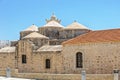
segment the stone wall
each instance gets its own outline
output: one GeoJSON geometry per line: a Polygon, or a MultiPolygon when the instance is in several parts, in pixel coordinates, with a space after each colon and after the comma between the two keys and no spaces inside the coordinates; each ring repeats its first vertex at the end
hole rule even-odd
{"type": "Polygon", "coordinates": [[[19,72],[25,73],[23,72],[28,73],[29,71],[29,73],[33,72],[31,73],[62,73],[63,69],[62,56],[59,52],[43,52],[41,53],[35,52],[31,54],[29,53],[26,54],[28,58],[27,59],[27,63],[26,64],[22,64],[21,62],[21,58],[20,56],[18,60],[19,60],[18,66],[19,72]],[[50,67],[48,70],[45,66],[47,65],[45,63],[46,59],[50,59],[50,67]]]}
{"type": "Polygon", "coordinates": [[[50,45],[59,45],[64,41],[75,37],[88,32],[91,30],[83,29],[66,29],[59,27],[40,27],[38,32],[41,34],[46,36],[49,37],[50,41],[50,45]]]}
{"type": "MultiPolygon", "coordinates": [[[[22,74],[17,74],[17,76],[23,78],[21,77],[28,78],[38,79],[47,80],[81,80],[81,75],[79,74],[46,74],[32,73],[20,73],[22,74]]],[[[87,74],[86,80],[114,80],[114,78],[113,74],[87,74]]]]}
{"type": "Polygon", "coordinates": [[[31,62],[32,57],[31,59],[32,53],[32,48],[33,48],[31,43],[29,41],[25,40],[21,40],[18,42],[17,51],[17,55],[16,53],[17,59],[17,67],[20,73],[21,72],[31,72],[31,67],[30,66],[32,65],[31,62]],[[26,63],[22,63],[22,55],[26,55],[26,63]]]}
{"type": "Polygon", "coordinates": [[[50,38],[48,39],[59,39],[59,35],[61,35],[59,33],[61,29],[62,31],[62,27],[40,27],[39,29],[39,33],[48,37],[50,38]]]}
{"type": "Polygon", "coordinates": [[[120,44],[119,42],[115,42],[95,43],[78,44],[76,45],[63,45],[63,49],[62,52],[43,52],[34,52],[32,49],[32,44],[26,41],[22,40],[17,44],[19,45],[18,52],[18,68],[20,72],[41,73],[53,73],[74,74],[80,74],[81,70],[84,69],[85,69],[88,74],[109,74],[113,73],[113,70],[116,69],[120,70],[120,54],[119,52],[120,48],[120,44]],[[83,55],[83,68],[76,68],[76,54],[77,52],[81,52],[83,55]],[[45,66],[45,61],[46,59],[50,59],[51,68],[50,69],[46,69],[45,66]],[[23,55],[24,53],[27,57],[27,62],[26,64],[22,64],[21,60],[22,58],[21,56],[23,55]]]}
{"type": "Polygon", "coordinates": [[[120,70],[120,56],[119,52],[120,48],[120,44],[119,42],[99,43],[88,43],[84,44],[70,45],[63,45],[63,49],[62,52],[33,52],[31,43],[30,43],[26,41],[22,40],[18,42],[19,47],[18,50],[18,62],[17,60],[18,65],[17,66],[20,72],[30,72],[37,73],[35,72],[42,73],[57,73],[72,74],[76,74],[80,73],[82,69],[85,69],[88,74],[109,74],[113,73],[113,70],[116,69],[120,70]],[[77,52],[81,52],[83,55],[83,68],[76,68],[76,54],[77,52]],[[50,59],[51,61],[51,67],[50,69],[46,69],[45,66],[45,61],[46,59],[50,59]],[[21,60],[22,58],[21,56],[23,55],[24,53],[27,57],[27,62],[26,64],[22,64],[21,60]]]}
{"type": "Polygon", "coordinates": [[[10,67],[11,69],[15,69],[15,64],[16,66],[15,59],[15,53],[14,52],[10,53],[6,52],[0,52],[0,72],[2,70],[6,70],[7,67],[10,67]]]}
{"type": "Polygon", "coordinates": [[[92,74],[109,74],[113,73],[113,70],[116,69],[120,70],[120,51],[119,53],[120,47],[120,42],[106,42],[102,43],[89,43],[83,44],[85,43],[78,44],[64,45],[62,55],[63,53],[64,59],[64,69],[65,73],[80,73],[80,72],[82,68],[76,68],[76,54],[77,52],[81,52],[83,55],[83,69],[85,69],[87,73],[92,74]]]}
{"type": "Polygon", "coordinates": [[[32,42],[31,45],[32,43],[35,48],[34,49],[36,50],[42,46],[44,45],[48,45],[49,44],[49,40],[45,38],[27,38],[22,40],[26,40],[32,42]]]}
{"type": "MultiPolygon", "coordinates": [[[[25,78],[34,79],[49,80],[81,80],[81,74],[56,74],[42,73],[18,73],[18,71],[16,68],[15,70],[11,70],[11,75],[12,77],[25,78]]],[[[87,74],[86,76],[86,80],[114,80],[114,74],[87,74]]],[[[0,76],[3,75],[1,76],[6,76],[6,71],[2,71],[2,73],[0,70],[0,76]]]]}
{"type": "Polygon", "coordinates": [[[34,74],[34,72],[37,73],[35,72],[42,73],[62,73],[63,69],[63,65],[62,56],[60,52],[34,52],[32,55],[32,70],[31,70],[34,74]],[[50,59],[50,68],[48,69],[44,66],[46,66],[46,61],[45,63],[46,59],[50,59]]]}
{"type": "Polygon", "coordinates": [[[24,40],[20,40],[18,43],[18,49],[17,47],[18,54],[15,56],[19,56],[17,58],[18,65],[17,65],[19,72],[23,72],[22,73],[26,72],[29,73],[27,72],[31,73],[29,72],[38,73],[62,73],[63,69],[62,71],[63,67],[62,68],[63,64],[61,52],[52,52],[54,51],[50,52],[51,51],[47,52],[34,52],[33,48],[32,47],[31,43],[28,42],[30,41],[24,40]],[[45,61],[46,59],[50,59],[50,69],[46,69],[45,66],[45,61]],[[26,63],[22,63],[22,55],[26,55],[26,63]]]}
{"type": "Polygon", "coordinates": [[[59,32],[60,34],[59,38],[62,39],[69,39],[73,38],[82,34],[88,33],[90,30],[84,29],[64,29],[59,32]]]}
{"type": "Polygon", "coordinates": [[[49,45],[61,45],[62,43],[63,42],[69,40],[67,39],[51,39],[53,40],[49,40],[49,45]]]}

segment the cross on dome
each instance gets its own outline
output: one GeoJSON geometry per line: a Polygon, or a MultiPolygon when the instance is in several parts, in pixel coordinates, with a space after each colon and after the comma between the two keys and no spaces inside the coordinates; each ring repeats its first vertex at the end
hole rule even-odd
{"type": "Polygon", "coordinates": [[[58,19],[57,19],[54,13],[52,13],[52,15],[50,19],[46,19],[46,21],[47,23],[51,21],[55,21],[59,23],[62,21],[58,19]]]}

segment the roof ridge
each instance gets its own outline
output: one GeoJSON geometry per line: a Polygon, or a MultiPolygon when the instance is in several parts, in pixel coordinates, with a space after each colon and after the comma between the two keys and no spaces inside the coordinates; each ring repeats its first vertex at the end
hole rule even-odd
{"type": "Polygon", "coordinates": [[[33,32],[31,33],[21,39],[28,38],[49,38],[47,37],[46,36],[41,34],[37,32],[33,32]]]}

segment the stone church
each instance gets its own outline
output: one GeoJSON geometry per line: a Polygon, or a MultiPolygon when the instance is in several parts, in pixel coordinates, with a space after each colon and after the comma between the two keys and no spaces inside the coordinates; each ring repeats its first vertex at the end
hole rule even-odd
{"type": "Polygon", "coordinates": [[[64,26],[60,24],[61,20],[57,19],[55,15],[52,15],[50,19],[46,19],[46,24],[40,27],[38,27],[34,24],[26,29],[20,32],[20,40],[11,42],[11,46],[3,47],[5,48],[0,49],[0,69],[7,69],[5,68],[9,67],[12,69],[18,69],[18,72],[23,73],[46,73],[65,74],[77,74],[81,73],[81,70],[85,69],[87,73],[92,74],[108,74],[113,73],[114,68],[115,69],[120,69],[120,29],[115,29],[103,30],[93,31],[88,28],[85,26],[75,21],[71,24],[65,27],[64,26]]]}

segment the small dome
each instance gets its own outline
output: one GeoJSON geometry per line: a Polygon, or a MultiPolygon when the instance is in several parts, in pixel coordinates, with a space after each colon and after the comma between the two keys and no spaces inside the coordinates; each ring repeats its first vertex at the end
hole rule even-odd
{"type": "Polygon", "coordinates": [[[1,52],[15,52],[15,47],[6,46],[8,47],[1,48],[0,51],[1,52]]]}
{"type": "Polygon", "coordinates": [[[21,39],[32,38],[44,38],[49,39],[49,38],[43,35],[36,32],[33,32],[31,33],[21,39]]]}
{"type": "Polygon", "coordinates": [[[32,25],[26,29],[22,31],[38,31],[38,27],[37,26],[33,24],[34,25],[32,25]]]}
{"type": "Polygon", "coordinates": [[[75,21],[74,23],[73,21],[73,23],[69,25],[65,28],[63,29],[89,29],[87,27],[75,21]]]}
{"type": "Polygon", "coordinates": [[[53,21],[48,22],[45,26],[44,24],[44,27],[65,27],[63,26],[57,22],[53,20],[53,21]]]}

